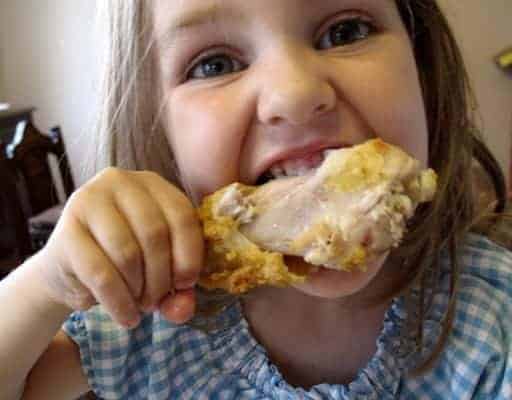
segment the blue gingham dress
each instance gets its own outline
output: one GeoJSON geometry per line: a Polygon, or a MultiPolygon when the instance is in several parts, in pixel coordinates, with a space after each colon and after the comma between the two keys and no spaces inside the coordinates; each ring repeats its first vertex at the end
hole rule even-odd
{"type": "MultiPolygon", "coordinates": [[[[79,345],[83,369],[92,389],[103,399],[333,399],[512,399],[512,253],[482,237],[470,234],[462,251],[462,270],[454,328],[446,348],[433,370],[420,378],[412,378],[407,375],[411,343],[399,338],[406,314],[402,299],[396,299],[386,313],[382,331],[377,341],[377,351],[369,362],[349,385],[319,384],[307,390],[289,385],[268,358],[264,349],[252,336],[239,304],[232,305],[220,315],[222,328],[207,334],[187,326],[177,326],[168,322],[156,313],[146,316],[138,328],[131,330],[119,328],[98,306],[86,312],[75,312],[64,325],[64,330],[79,345]]],[[[449,277],[445,269],[442,278],[442,289],[435,297],[425,323],[425,338],[428,345],[432,344],[440,331],[440,321],[447,304],[449,277]]]]}

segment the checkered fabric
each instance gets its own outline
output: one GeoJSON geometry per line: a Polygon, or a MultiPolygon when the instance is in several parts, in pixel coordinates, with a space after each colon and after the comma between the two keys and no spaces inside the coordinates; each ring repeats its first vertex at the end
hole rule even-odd
{"type": "MultiPolygon", "coordinates": [[[[133,330],[120,329],[98,306],[86,312],[75,312],[64,325],[64,330],[79,345],[83,367],[92,389],[103,399],[379,399],[512,399],[512,253],[480,236],[469,235],[462,252],[462,270],[454,328],[445,351],[431,371],[424,376],[413,378],[407,374],[411,357],[411,344],[400,337],[406,315],[403,299],[396,299],[386,314],[382,331],[377,341],[377,352],[350,385],[319,384],[307,390],[290,386],[268,358],[265,351],[252,336],[239,304],[233,305],[218,316],[220,328],[207,334],[187,326],[176,326],[166,321],[156,313],[145,318],[139,327],[133,330]]],[[[432,346],[441,328],[440,320],[447,305],[449,285],[447,261],[443,260],[442,284],[425,319],[425,338],[428,346],[432,346]]]]}

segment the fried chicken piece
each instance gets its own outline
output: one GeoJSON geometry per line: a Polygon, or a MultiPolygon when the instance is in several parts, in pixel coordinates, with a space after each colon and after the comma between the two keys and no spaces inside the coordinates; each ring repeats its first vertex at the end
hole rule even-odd
{"type": "Polygon", "coordinates": [[[403,150],[375,139],[354,147],[327,151],[323,162],[318,168],[300,176],[278,178],[260,186],[250,186],[234,183],[205,198],[198,210],[207,244],[205,269],[198,284],[209,289],[219,288],[238,295],[260,285],[285,286],[305,281],[310,269],[292,270],[285,263],[284,255],[301,257],[309,264],[348,272],[356,268],[364,269],[367,264],[400,243],[406,229],[406,221],[412,217],[418,204],[433,199],[436,190],[437,176],[432,169],[421,170],[420,162],[409,156],[403,150]]]}

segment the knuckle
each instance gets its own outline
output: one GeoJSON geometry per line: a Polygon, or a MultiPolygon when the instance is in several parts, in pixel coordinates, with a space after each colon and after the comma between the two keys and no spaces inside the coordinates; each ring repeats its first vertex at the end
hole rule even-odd
{"type": "Polygon", "coordinates": [[[94,297],[89,293],[77,293],[72,296],[68,301],[68,303],[71,307],[71,308],[75,310],[84,311],[88,309],[97,303],[94,297]]]}
{"type": "Polygon", "coordinates": [[[71,194],[67,201],[67,209],[75,209],[80,210],[83,206],[85,202],[84,199],[84,195],[85,197],[87,193],[87,189],[85,186],[78,189],[71,194]]]}
{"type": "Polygon", "coordinates": [[[172,192],[173,190],[175,196],[174,197],[175,206],[179,207],[181,210],[189,212],[194,212],[195,209],[190,200],[185,194],[184,192],[174,186],[172,186],[172,192]]]}
{"type": "Polygon", "coordinates": [[[101,292],[111,291],[115,284],[115,276],[109,271],[104,270],[94,275],[92,279],[92,286],[97,290],[101,292]]]}
{"type": "Polygon", "coordinates": [[[169,230],[168,226],[164,223],[155,223],[148,227],[147,227],[143,235],[143,242],[146,247],[154,247],[160,243],[167,243],[163,240],[167,240],[169,236],[169,230]]]}
{"type": "Polygon", "coordinates": [[[107,167],[101,171],[82,187],[88,192],[95,193],[103,193],[107,190],[112,190],[112,185],[122,183],[126,180],[128,176],[128,172],[120,168],[116,167],[107,167]]]}
{"type": "Polygon", "coordinates": [[[125,175],[125,171],[122,169],[117,167],[109,166],[102,170],[97,176],[97,178],[103,180],[103,179],[110,180],[122,179],[125,175]]]}
{"type": "Polygon", "coordinates": [[[68,199],[68,203],[83,202],[91,198],[88,196],[96,196],[104,194],[106,189],[111,189],[112,185],[112,182],[124,181],[128,176],[128,172],[118,167],[107,167],[86,182],[72,193],[68,199]]]}
{"type": "Polygon", "coordinates": [[[67,200],[67,204],[68,206],[75,203],[80,200],[79,199],[84,189],[84,187],[82,187],[77,189],[72,193],[71,194],[67,200]]]}
{"type": "Polygon", "coordinates": [[[142,179],[150,181],[158,181],[163,179],[159,174],[153,171],[149,170],[141,170],[143,171],[138,171],[136,172],[138,176],[140,176],[142,179]]]}
{"type": "Polygon", "coordinates": [[[181,227],[194,227],[199,226],[199,223],[198,218],[194,209],[190,207],[185,207],[181,209],[181,210],[176,216],[176,224],[181,227]]]}
{"type": "Polygon", "coordinates": [[[67,201],[67,206],[66,208],[74,214],[81,214],[86,210],[91,207],[92,204],[97,204],[97,202],[102,200],[105,196],[103,192],[95,185],[87,185],[75,191],[70,197],[67,201]]]}
{"type": "Polygon", "coordinates": [[[130,245],[126,245],[120,246],[118,252],[116,256],[118,267],[124,270],[128,270],[140,265],[142,261],[142,255],[140,250],[138,246],[134,244],[130,245]]]}

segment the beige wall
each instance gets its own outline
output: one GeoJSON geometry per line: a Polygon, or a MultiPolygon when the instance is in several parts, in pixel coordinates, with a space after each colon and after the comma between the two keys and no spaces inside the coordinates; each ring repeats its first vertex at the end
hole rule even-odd
{"type": "MultiPolygon", "coordinates": [[[[14,102],[35,105],[38,109],[35,122],[43,129],[55,124],[62,125],[75,174],[78,170],[83,148],[79,136],[85,133],[96,102],[94,94],[98,54],[93,22],[95,9],[95,0],[0,0],[0,97],[14,102]]],[[[495,67],[491,58],[503,47],[512,45],[512,0],[440,0],[453,24],[457,36],[460,40],[481,108],[483,127],[487,141],[504,168],[508,164],[511,124],[512,94],[512,76],[507,76],[495,67]]]]}
{"type": "Polygon", "coordinates": [[[83,136],[94,109],[95,98],[94,93],[97,57],[94,24],[95,2],[90,0],[0,0],[0,100],[37,107],[37,111],[34,115],[36,125],[43,131],[57,124],[61,125],[70,157],[74,175],[78,176],[79,162],[83,149],[83,136]]]}
{"type": "MultiPolygon", "coordinates": [[[[2,100],[6,95],[4,87],[4,79],[5,75],[4,70],[5,62],[4,58],[3,47],[0,42],[0,102],[2,102],[2,100]]],[[[2,9],[2,5],[1,0],[0,1],[0,25],[3,18],[1,16],[2,9]]],[[[0,33],[1,35],[1,30],[2,28],[0,26],[0,33]]]]}
{"type": "Polygon", "coordinates": [[[512,132],[512,74],[507,74],[496,66],[492,60],[495,55],[506,47],[512,46],[512,0],[439,0],[451,22],[457,38],[461,46],[480,108],[481,120],[481,125],[486,141],[508,175],[508,169],[512,132]]]}

